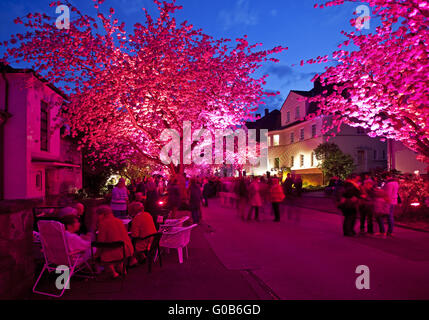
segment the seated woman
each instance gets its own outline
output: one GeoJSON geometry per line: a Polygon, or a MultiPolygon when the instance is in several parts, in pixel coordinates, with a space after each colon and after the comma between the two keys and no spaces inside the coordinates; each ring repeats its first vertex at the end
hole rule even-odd
{"type": "MultiPolygon", "coordinates": [[[[129,214],[133,219],[131,223],[131,236],[134,238],[143,238],[152,234],[158,233],[155,227],[152,216],[147,212],[144,211],[144,207],[142,203],[138,202],[134,202],[129,205],[128,210],[129,214]]],[[[137,241],[135,250],[138,252],[149,251],[152,239],[147,240],[149,241],[137,241]]]]}
{"type": "MultiPolygon", "coordinates": [[[[123,241],[125,245],[125,258],[133,257],[134,250],[126,229],[122,221],[114,216],[110,206],[100,206],[96,211],[98,218],[98,231],[97,242],[114,242],[123,241]]],[[[123,264],[121,263],[114,264],[113,262],[124,258],[122,248],[109,249],[107,248],[99,248],[96,253],[96,256],[99,257],[101,262],[106,265],[113,278],[119,277],[118,270],[123,270],[123,264]]],[[[135,265],[136,263],[135,259],[131,259],[131,265],[135,265]]]]}
{"type": "Polygon", "coordinates": [[[68,248],[70,253],[84,252],[83,260],[85,261],[91,259],[91,242],[89,236],[80,236],[76,233],[80,230],[80,223],[76,215],[69,215],[62,218],[62,222],[65,227],[65,235],[67,240],[68,248]]]}

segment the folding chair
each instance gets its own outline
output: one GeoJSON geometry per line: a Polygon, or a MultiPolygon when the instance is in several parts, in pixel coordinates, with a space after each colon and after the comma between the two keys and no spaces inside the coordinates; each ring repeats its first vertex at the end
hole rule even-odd
{"type": "Polygon", "coordinates": [[[77,272],[86,267],[92,272],[92,269],[85,258],[86,253],[85,251],[75,252],[69,252],[64,226],[62,223],[55,221],[39,221],[38,223],[39,235],[44,257],[44,265],[33,287],[33,293],[54,297],[61,297],[69,286],[70,278],[77,272]],[[36,288],[43,274],[47,269],[48,273],[59,270],[64,271],[68,269],[68,276],[62,289],[59,295],[46,292],[37,291],[36,288]]]}
{"type": "Polygon", "coordinates": [[[155,261],[158,256],[160,267],[162,267],[161,253],[159,248],[159,244],[162,236],[163,235],[162,231],[154,234],[146,236],[147,237],[141,238],[132,238],[132,240],[135,250],[136,254],[138,252],[146,253],[145,254],[147,258],[148,266],[148,271],[150,274],[152,267],[152,262],[156,262],[155,261]],[[146,242],[148,247],[148,249],[147,250],[137,251],[137,247],[136,245],[140,242],[146,242]]]}

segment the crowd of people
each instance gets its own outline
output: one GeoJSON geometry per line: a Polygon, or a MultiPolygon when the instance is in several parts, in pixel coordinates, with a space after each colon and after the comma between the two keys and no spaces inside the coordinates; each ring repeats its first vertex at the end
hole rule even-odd
{"type": "Polygon", "coordinates": [[[358,216],[360,219],[360,232],[385,236],[392,236],[394,225],[394,211],[400,200],[399,193],[399,182],[392,174],[388,173],[384,177],[380,178],[375,176],[367,175],[362,176],[355,174],[350,175],[341,186],[336,189],[336,199],[338,208],[341,210],[344,216],[343,230],[344,236],[352,236],[356,235],[355,227],[358,216]],[[378,232],[375,234],[374,221],[378,224],[378,232]],[[386,221],[387,223],[387,231],[386,228],[386,221]]]}
{"type": "MultiPolygon", "coordinates": [[[[59,219],[65,225],[65,232],[70,252],[83,251],[88,258],[92,253],[100,260],[113,278],[118,277],[123,267],[120,263],[109,263],[118,260],[123,254],[119,249],[99,249],[95,252],[91,252],[91,241],[110,242],[122,241],[125,246],[125,253],[131,266],[143,261],[145,257],[142,253],[150,248],[151,242],[149,241],[133,246],[131,238],[143,238],[157,232],[158,218],[164,209],[169,218],[175,218],[178,211],[183,210],[190,211],[193,223],[200,223],[202,216],[202,206],[209,206],[210,198],[226,194],[233,195],[238,215],[244,221],[259,221],[261,209],[269,206],[274,222],[279,222],[281,217],[281,204],[302,195],[302,181],[299,175],[288,174],[283,183],[278,177],[257,177],[221,178],[217,177],[205,178],[188,178],[184,175],[176,175],[167,180],[160,176],[156,176],[133,180],[127,187],[125,179],[121,178],[106,199],[107,204],[101,206],[96,209],[97,224],[95,230],[89,230],[85,223],[85,209],[82,203],[74,203],[62,208],[57,214],[59,219]],[[130,219],[129,228],[124,224],[123,219],[130,219]]],[[[343,232],[344,236],[356,236],[355,225],[359,216],[360,219],[360,232],[388,236],[393,234],[395,207],[400,200],[398,195],[399,183],[392,175],[386,175],[383,179],[373,176],[352,174],[343,182],[335,180],[330,186],[334,188],[336,203],[344,215],[343,232]],[[374,233],[376,224],[379,232],[374,233]]]]}

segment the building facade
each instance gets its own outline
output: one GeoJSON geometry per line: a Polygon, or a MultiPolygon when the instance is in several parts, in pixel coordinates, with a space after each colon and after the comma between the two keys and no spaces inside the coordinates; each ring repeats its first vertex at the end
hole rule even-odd
{"type": "Polygon", "coordinates": [[[8,66],[1,66],[2,76],[0,80],[0,109],[3,113],[7,112],[9,118],[2,123],[0,132],[1,150],[1,197],[5,200],[43,198],[55,197],[74,188],[82,189],[82,158],[75,143],[68,137],[62,136],[57,116],[59,109],[67,97],[58,89],[47,82],[33,71],[28,69],[15,69],[8,66]]]}
{"type": "Polygon", "coordinates": [[[402,173],[411,173],[428,174],[428,165],[418,160],[417,159],[417,153],[411,150],[405,146],[400,142],[392,140],[388,140],[388,164],[389,170],[396,170],[402,173]]]}
{"type": "Polygon", "coordinates": [[[378,139],[370,138],[363,130],[342,124],[341,130],[333,136],[329,133],[324,135],[321,130],[325,122],[330,121],[329,116],[316,116],[309,121],[304,118],[317,110],[315,105],[308,102],[308,98],[317,93],[314,89],[310,91],[291,91],[285,101],[281,109],[281,128],[276,130],[270,130],[268,139],[269,149],[269,171],[277,171],[283,168],[289,168],[293,173],[301,175],[304,182],[314,185],[321,185],[325,182],[313,150],[319,145],[325,142],[336,143],[343,152],[352,156],[356,166],[356,172],[360,173],[370,171],[374,169],[382,169],[387,168],[387,145],[378,139]]]}

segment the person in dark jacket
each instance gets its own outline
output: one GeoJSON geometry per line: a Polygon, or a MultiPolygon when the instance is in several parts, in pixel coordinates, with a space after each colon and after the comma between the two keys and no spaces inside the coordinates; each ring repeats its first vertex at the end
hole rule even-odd
{"type": "Polygon", "coordinates": [[[288,172],[287,177],[284,182],[283,185],[284,194],[287,196],[292,194],[293,190],[293,184],[294,182],[292,178],[291,173],[289,173],[288,172]]]}
{"type": "Polygon", "coordinates": [[[201,210],[201,203],[202,195],[201,191],[200,186],[201,185],[197,184],[196,180],[193,178],[188,188],[189,200],[189,205],[192,215],[193,223],[199,224],[198,223],[200,222],[201,210]]]}
{"type": "Polygon", "coordinates": [[[146,188],[146,200],[144,206],[146,211],[150,213],[154,218],[154,221],[156,221],[156,217],[158,214],[158,202],[159,196],[157,191],[157,187],[155,183],[153,178],[152,177],[148,179],[148,182],[146,188]]]}
{"type": "Polygon", "coordinates": [[[357,174],[352,174],[345,182],[342,189],[339,193],[339,199],[337,199],[338,203],[337,202],[338,207],[342,212],[344,216],[343,230],[344,236],[353,236],[357,234],[354,230],[358,209],[359,203],[361,196],[360,186],[359,184],[360,178],[357,174]]]}
{"type": "Polygon", "coordinates": [[[176,217],[176,213],[181,203],[181,201],[180,190],[176,178],[173,178],[170,183],[169,183],[167,188],[168,198],[168,206],[171,211],[171,218],[173,219],[176,217]]]}
{"type": "Polygon", "coordinates": [[[208,199],[210,195],[211,189],[209,181],[206,179],[204,179],[203,190],[203,194],[204,206],[207,207],[208,207],[208,199]]]}

